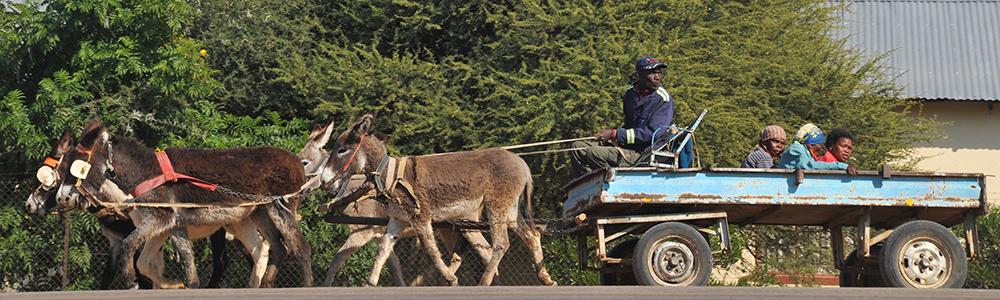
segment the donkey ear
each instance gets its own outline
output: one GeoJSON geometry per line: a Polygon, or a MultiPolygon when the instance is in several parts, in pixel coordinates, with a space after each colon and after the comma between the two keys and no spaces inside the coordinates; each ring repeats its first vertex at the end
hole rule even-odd
{"type": "Polygon", "coordinates": [[[361,121],[360,121],[358,129],[361,133],[366,134],[370,134],[372,130],[373,126],[373,121],[374,117],[375,116],[370,113],[362,117],[361,121]]]}
{"type": "Polygon", "coordinates": [[[85,147],[89,148],[94,146],[97,142],[105,142],[109,137],[106,130],[102,125],[92,130],[86,132],[80,139],[80,144],[85,147]]]}
{"type": "Polygon", "coordinates": [[[82,132],[84,134],[85,134],[95,129],[100,126],[101,126],[101,122],[99,116],[95,115],[87,122],[82,132]]]}
{"type": "Polygon", "coordinates": [[[364,116],[352,126],[347,137],[349,142],[353,143],[359,141],[362,136],[369,134],[372,127],[372,116],[369,114],[367,114],[364,116]]]}
{"type": "Polygon", "coordinates": [[[313,140],[320,134],[323,129],[319,124],[315,124],[312,129],[309,135],[308,140],[313,140]]]}
{"type": "Polygon", "coordinates": [[[72,136],[71,132],[67,127],[64,131],[60,139],[57,141],[56,146],[51,156],[61,156],[66,153],[69,149],[72,141],[72,136]]]}
{"type": "Polygon", "coordinates": [[[323,127],[319,133],[319,137],[316,140],[316,144],[320,147],[322,147],[327,144],[331,135],[333,131],[333,127],[334,123],[333,121],[330,121],[328,125],[325,127],[323,127]]]}

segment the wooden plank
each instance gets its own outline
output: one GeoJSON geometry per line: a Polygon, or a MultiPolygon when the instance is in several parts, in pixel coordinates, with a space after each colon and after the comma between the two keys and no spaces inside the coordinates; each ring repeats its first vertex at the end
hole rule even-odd
{"type": "Polygon", "coordinates": [[[976,217],[974,213],[970,211],[965,214],[964,226],[966,239],[967,257],[970,259],[976,257],[979,251],[979,246],[978,225],[976,221],[976,217]]]}
{"type": "Polygon", "coordinates": [[[597,218],[597,224],[601,225],[616,224],[648,223],[674,221],[711,219],[726,218],[727,214],[724,212],[707,212],[703,213],[686,213],[680,214],[635,216],[613,217],[597,218]]]}
{"type": "MultiPolygon", "coordinates": [[[[386,226],[388,222],[388,218],[356,217],[328,214],[323,217],[326,222],[338,224],[352,224],[365,225],[386,226]]],[[[489,230],[490,228],[487,222],[462,222],[455,224],[444,221],[432,222],[433,228],[441,228],[445,229],[452,228],[460,230],[489,230]]]]}
{"type": "Polygon", "coordinates": [[[596,227],[597,242],[596,247],[597,245],[597,257],[602,260],[607,257],[605,235],[605,233],[603,225],[598,224],[596,227]]]}
{"type": "Polygon", "coordinates": [[[871,207],[862,208],[862,213],[858,220],[857,241],[857,252],[859,260],[870,256],[870,225],[871,207]]]}
{"type": "Polygon", "coordinates": [[[759,213],[752,215],[739,223],[747,224],[751,224],[756,222],[775,213],[783,207],[779,205],[776,205],[768,207],[759,213]]]}
{"type": "Polygon", "coordinates": [[[838,225],[831,226],[827,226],[830,232],[831,246],[833,253],[834,264],[835,268],[839,270],[843,268],[844,263],[844,259],[843,234],[842,226],[838,225]]]}
{"type": "Polygon", "coordinates": [[[644,225],[645,224],[637,224],[632,226],[631,226],[621,231],[615,233],[611,235],[606,238],[605,242],[610,242],[620,237],[630,233],[640,227],[644,225]]]}

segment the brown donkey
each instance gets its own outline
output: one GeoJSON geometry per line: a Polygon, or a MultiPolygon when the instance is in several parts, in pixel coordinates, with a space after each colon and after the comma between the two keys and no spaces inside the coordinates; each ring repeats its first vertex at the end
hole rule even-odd
{"type": "MultiPolygon", "coordinates": [[[[385,232],[385,226],[354,224],[347,224],[350,234],[342,246],[336,253],[331,262],[322,285],[330,286],[337,274],[349,257],[373,239],[382,237],[385,232]]],[[[324,127],[318,126],[314,127],[305,145],[298,156],[302,161],[307,177],[318,175],[328,155],[325,147],[333,130],[332,122],[324,127]]],[[[373,199],[363,199],[348,203],[341,213],[347,216],[356,217],[386,218],[385,205],[373,199]]],[[[455,272],[461,265],[461,256],[454,253],[458,241],[453,230],[438,230],[451,260],[449,265],[451,272],[455,272]]],[[[483,265],[487,265],[493,254],[488,250],[489,244],[479,231],[461,233],[475,249],[483,261],[483,265]]],[[[388,255],[389,271],[400,286],[407,286],[398,257],[395,253],[388,255]]],[[[399,238],[411,237],[416,234],[411,230],[404,230],[399,238]]],[[[420,274],[410,285],[419,285],[424,274],[420,274]]],[[[475,216],[465,216],[470,220],[479,220],[478,211],[475,216]]],[[[354,189],[359,187],[348,187],[354,189]]],[[[342,199],[333,199],[337,201],[342,199]]]]}
{"type": "MultiPolygon", "coordinates": [[[[169,182],[129,201],[147,205],[167,203],[200,204],[214,206],[213,208],[163,208],[144,206],[133,208],[128,214],[137,228],[122,241],[122,271],[128,283],[136,281],[132,258],[139,246],[144,245],[139,266],[140,271],[155,281],[162,280],[148,264],[156,264],[148,259],[170,234],[195,238],[207,235],[223,227],[238,238],[253,255],[255,262],[250,282],[251,287],[260,286],[268,262],[269,250],[286,250],[299,259],[305,286],[311,286],[311,250],[295,220],[294,210],[298,204],[297,199],[288,205],[291,209],[283,208],[277,203],[242,206],[253,200],[231,193],[224,193],[201,188],[186,182],[169,182]]],[[[103,126],[87,126],[93,130],[86,131],[75,148],[62,158],[69,163],[60,164],[57,172],[62,180],[57,193],[57,202],[66,207],[86,206],[101,199],[120,200],[126,196],[122,190],[131,188],[146,180],[163,174],[155,152],[128,138],[111,140],[103,126]],[[85,162],[91,166],[88,171],[75,167],[85,162]],[[72,173],[84,177],[78,181],[72,173]]],[[[222,185],[235,191],[258,195],[282,195],[295,192],[304,181],[303,170],[294,154],[275,148],[262,147],[249,149],[167,149],[174,171],[222,185]]]]}
{"type": "MultiPolygon", "coordinates": [[[[60,182],[55,170],[62,163],[61,159],[64,154],[71,150],[72,138],[70,131],[66,130],[56,144],[38,172],[39,185],[28,198],[25,204],[27,211],[31,214],[42,217],[51,212],[57,212],[63,209],[72,209],[60,207],[57,203],[55,186],[60,182]]],[[[135,228],[131,220],[113,215],[95,214],[100,225],[101,232],[108,241],[110,254],[104,268],[98,288],[104,290],[109,288],[117,272],[116,266],[119,261],[121,241],[135,228]]],[[[226,268],[225,258],[226,234],[222,229],[211,235],[211,242],[213,269],[211,279],[206,287],[211,288],[218,288],[226,268]]],[[[190,248],[190,243],[175,236],[171,236],[178,251],[184,259],[188,280],[188,287],[195,288],[199,287],[199,280],[194,269],[191,269],[193,252],[190,248]]],[[[138,279],[140,288],[148,289],[153,287],[151,282],[148,278],[142,277],[138,279]]],[[[155,256],[153,260],[163,260],[155,256]]]]}
{"type": "MultiPolygon", "coordinates": [[[[491,285],[501,260],[509,246],[508,229],[514,230],[531,252],[538,278],[544,285],[554,285],[544,265],[539,231],[520,214],[519,206],[521,197],[530,204],[532,178],[527,164],[515,154],[502,149],[491,149],[404,158],[388,157],[384,143],[370,134],[374,116],[365,115],[337,138],[334,150],[319,175],[326,189],[337,190],[349,184],[351,175],[368,175],[368,183],[360,188],[375,186],[380,195],[376,198],[386,203],[385,212],[390,218],[381,242],[373,270],[381,270],[401,232],[407,225],[413,229],[436,268],[451,285],[458,285],[458,279],[442,259],[433,235],[432,221],[467,219],[473,215],[476,220],[485,209],[491,229],[493,252],[480,281],[480,285],[491,285]]],[[[379,272],[372,272],[368,284],[377,285],[379,272]]]]}

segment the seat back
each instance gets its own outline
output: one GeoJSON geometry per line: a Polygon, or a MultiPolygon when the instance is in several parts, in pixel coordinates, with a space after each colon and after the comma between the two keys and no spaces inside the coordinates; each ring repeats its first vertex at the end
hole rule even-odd
{"type": "Polygon", "coordinates": [[[694,134],[707,113],[706,108],[689,127],[678,128],[672,124],[667,133],[661,138],[656,138],[657,133],[654,136],[649,161],[650,166],[656,167],[658,169],[675,169],[691,167],[694,156],[693,150],[694,134]]]}

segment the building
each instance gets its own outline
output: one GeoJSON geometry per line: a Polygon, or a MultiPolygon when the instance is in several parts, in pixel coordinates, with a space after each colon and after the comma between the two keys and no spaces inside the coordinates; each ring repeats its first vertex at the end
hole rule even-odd
{"type": "Polygon", "coordinates": [[[935,118],[942,123],[940,127],[943,138],[918,147],[917,155],[924,158],[917,166],[920,171],[986,173],[987,177],[987,197],[993,206],[1000,204],[1000,141],[1000,105],[995,106],[1000,100],[1000,0],[961,1],[929,0],[883,1],[832,1],[842,18],[841,26],[835,29],[833,36],[847,39],[845,46],[860,49],[868,58],[885,54],[886,76],[903,87],[903,97],[923,103],[921,115],[935,118]]]}

